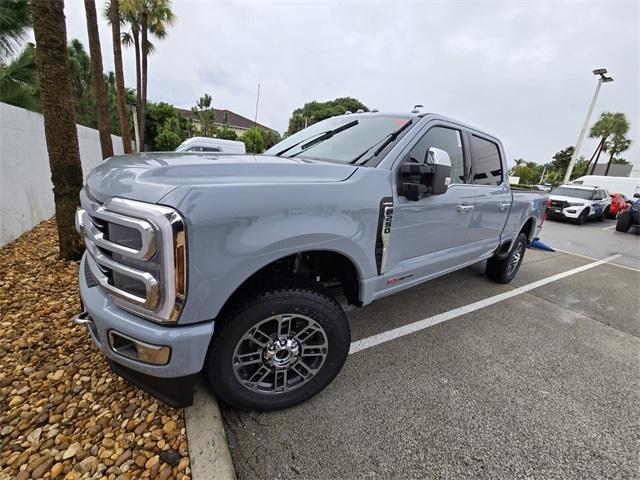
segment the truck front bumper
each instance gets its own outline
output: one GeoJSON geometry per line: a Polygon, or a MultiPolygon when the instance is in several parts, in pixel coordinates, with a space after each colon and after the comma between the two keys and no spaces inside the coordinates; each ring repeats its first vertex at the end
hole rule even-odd
{"type": "Polygon", "coordinates": [[[191,405],[193,400],[193,383],[196,374],[201,371],[213,332],[214,321],[194,325],[180,326],[165,326],[143,319],[125,311],[113,303],[98,286],[90,286],[85,275],[85,263],[83,258],[80,269],[79,281],[81,298],[86,312],[75,318],[76,323],[86,326],[95,345],[105,355],[110,366],[114,372],[169,405],[175,407],[183,407],[191,405]]]}

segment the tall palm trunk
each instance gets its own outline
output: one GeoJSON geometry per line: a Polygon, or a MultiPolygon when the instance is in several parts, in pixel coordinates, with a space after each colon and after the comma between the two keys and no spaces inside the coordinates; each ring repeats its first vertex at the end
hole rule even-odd
{"type": "Polygon", "coordinates": [[[587,175],[589,174],[589,169],[594,159],[600,152],[603,146],[605,140],[603,136],[598,144],[587,165],[585,169],[584,174],[587,175]]]}
{"type": "Polygon", "coordinates": [[[141,57],[142,55],[141,68],[142,72],[141,79],[141,87],[142,91],[141,96],[141,106],[139,127],[140,131],[141,145],[144,146],[145,132],[145,113],[147,94],[147,80],[148,62],[147,64],[149,50],[148,37],[148,13],[146,9],[146,2],[145,2],[140,16],[141,22],[141,57]]]}
{"type": "Polygon", "coordinates": [[[125,97],[125,90],[123,68],[122,60],[120,23],[119,0],[112,0],[110,13],[111,17],[113,50],[114,54],[114,64],[116,83],[116,96],[119,119],[124,151],[126,153],[132,153],[130,132],[125,97]]]}
{"type": "Polygon", "coordinates": [[[75,119],[75,108],[68,62],[66,31],[63,0],[33,0],[32,4],[38,73],[44,119],[46,141],[52,178],[60,252],[60,258],[70,260],[79,259],[82,253],[82,245],[79,237],[74,228],[75,212],[79,202],[79,193],[82,187],[83,181],[75,119]]]}
{"type": "Polygon", "coordinates": [[[606,135],[601,138],[601,143],[598,150],[597,149],[597,154],[591,170],[590,174],[593,175],[596,169],[597,164],[601,155],[602,151],[606,150],[606,143],[609,136],[607,135],[606,135]]]}
{"type": "Polygon", "coordinates": [[[136,107],[137,113],[138,125],[139,129],[137,143],[138,141],[138,151],[144,151],[144,132],[141,127],[142,123],[142,117],[141,112],[143,114],[141,76],[141,63],[140,32],[138,28],[133,28],[132,33],[134,44],[136,67],[136,90],[137,103],[136,107]]]}
{"type": "Polygon", "coordinates": [[[103,68],[95,4],[95,0],[85,0],[85,6],[90,52],[91,66],[96,104],[97,119],[101,148],[103,159],[113,156],[113,148],[108,117],[108,113],[105,83],[103,73],[103,68]]]}
{"type": "Polygon", "coordinates": [[[610,157],[605,170],[604,176],[608,176],[611,164],[615,154],[615,149],[611,148],[610,151],[611,149],[610,157]]]}

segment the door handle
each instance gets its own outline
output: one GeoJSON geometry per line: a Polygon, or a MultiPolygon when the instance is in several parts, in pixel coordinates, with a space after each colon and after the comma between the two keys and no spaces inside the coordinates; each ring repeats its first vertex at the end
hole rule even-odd
{"type": "Polygon", "coordinates": [[[472,205],[458,205],[457,207],[457,211],[461,213],[464,213],[471,212],[474,210],[474,206],[472,205]]]}
{"type": "Polygon", "coordinates": [[[499,210],[502,211],[506,210],[507,209],[511,206],[511,203],[498,203],[497,205],[499,210]]]}

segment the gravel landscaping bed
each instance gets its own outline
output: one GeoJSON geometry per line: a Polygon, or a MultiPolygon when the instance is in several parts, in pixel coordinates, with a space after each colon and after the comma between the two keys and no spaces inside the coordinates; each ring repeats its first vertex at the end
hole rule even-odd
{"type": "Polygon", "coordinates": [[[59,478],[70,479],[89,478],[122,479],[153,478],[190,479],[188,449],[182,410],[170,409],[111,372],[101,354],[96,350],[84,328],[74,326],[69,320],[81,310],[77,286],[78,262],[65,262],[58,259],[57,235],[54,220],[47,220],[0,250],[0,479],[59,478]]]}

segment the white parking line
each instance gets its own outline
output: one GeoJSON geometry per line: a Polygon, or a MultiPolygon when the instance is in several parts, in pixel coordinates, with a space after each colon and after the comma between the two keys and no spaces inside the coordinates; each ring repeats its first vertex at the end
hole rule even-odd
{"type": "Polygon", "coordinates": [[[613,226],[610,226],[602,228],[602,230],[612,230],[616,228],[616,225],[611,225],[613,226]]]}
{"type": "Polygon", "coordinates": [[[349,354],[353,354],[358,352],[425,329],[435,325],[501,302],[540,287],[609,262],[621,256],[620,253],[606,258],[560,273],[551,276],[514,289],[437,315],[360,340],[351,343],[349,354]]]}
{"type": "MultiPolygon", "coordinates": [[[[580,257],[587,259],[596,261],[600,259],[590,256],[557,248],[554,248],[556,251],[580,257]]],[[[606,262],[610,265],[621,268],[637,272],[640,272],[640,269],[617,263],[606,262]]],[[[620,256],[622,255],[618,255],[618,257],[620,256]]]]}

